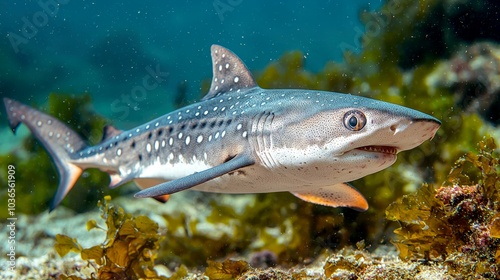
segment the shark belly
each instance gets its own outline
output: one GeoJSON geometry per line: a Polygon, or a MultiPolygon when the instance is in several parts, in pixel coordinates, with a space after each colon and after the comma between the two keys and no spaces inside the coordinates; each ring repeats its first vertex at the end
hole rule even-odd
{"type": "Polygon", "coordinates": [[[151,164],[143,168],[137,178],[149,178],[160,179],[164,181],[169,181],[181,178],[192,174],[198,172],[209,169],[214,166],[209,165],[206,161],[193,159],[189,163],[181,155],[177,163],[165,162],[155,161],[151,164]]]}

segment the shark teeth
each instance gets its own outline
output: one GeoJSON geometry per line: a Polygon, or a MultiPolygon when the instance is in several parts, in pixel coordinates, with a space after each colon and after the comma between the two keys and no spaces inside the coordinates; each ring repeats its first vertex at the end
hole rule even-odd
{"type": "Polygon", "coordinates": [[[384,146],[363,146],[356,149],[367,151],[370,152],[382,153],[389,154],[393,154],[393,155],[397,154],[398,150],[394,147],[384,146]]]}

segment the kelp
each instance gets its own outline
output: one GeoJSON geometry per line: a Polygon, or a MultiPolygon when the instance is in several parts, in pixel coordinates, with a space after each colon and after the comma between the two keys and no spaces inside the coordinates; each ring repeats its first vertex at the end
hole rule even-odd
{"type": "Polygon", "coordinates": [[[398,222],[401,226],[394,231],[398,237],[393,242],[396,246],[402,259],[412,259],[443,260],[451,266],[463,273],[469,269],[469,273],[478,273],[486,277],[499,276],[497,267],[500,262],[500,243],[499,234],[500,201],[499,197],[500,187],[500,164],[497,146],[493,138],[486,138],[478,143],[478,152],[469,152],[457,160],[450,172],[447,180],[439,189],[425,183],[416,193],[407,195],[390,205],[386,211],[387,218],[398,222]]]}
{"type": "Polygon", "coordinates": [[[60,279],[168,279],[159,276],[154,269],[154,262],[157,257],[157,253],[160,243],[163,238],[159,230],[158,224],[145,216],[134,216],[126,212],[121,208],[110,204],[111,196],[106,196],[103,201],[98,203],[105,226],[100,226],[96,220],[89,220],[87,223],[87,230],[102,230],[106,231],[106,236],[105,240],[98,244],[88,248],[84,248],[79,244],[77,240],[66,235],[58,234],[55,239],[55,249],[61,258],[70,252],[80,253],[81,258],[89,263],[87,265],[95,270],[95,274],[91,274],[89,278],[79,278],[75,276],[62,275],[60,279]]]}

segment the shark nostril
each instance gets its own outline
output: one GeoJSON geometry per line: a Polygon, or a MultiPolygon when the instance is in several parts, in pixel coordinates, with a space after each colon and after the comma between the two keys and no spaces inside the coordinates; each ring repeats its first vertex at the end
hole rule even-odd
{"type": "Polygon", "coordinates": [[[396,132],[397,128],[397,126],[395,125],[391,125],[390,128],[391,131],[396,132]]]}

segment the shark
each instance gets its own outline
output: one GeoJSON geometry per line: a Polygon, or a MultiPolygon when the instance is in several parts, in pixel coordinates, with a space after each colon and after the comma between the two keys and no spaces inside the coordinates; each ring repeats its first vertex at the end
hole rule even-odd
{"type": "Polygon", "coordinates": [[[9,98],[3,99],[11,129],[14,133],[21,123],[26,125],[51,156],[59,174],[59,185],[49,207],[50,212],[56,208],[72,188],[84,170],[88,168],[97,168],[109,174],[111,189],[133,180],[141,189],[134,197],[152,197],[164,202],[168,200],[171,194],[190,189],[207,192],[226,193],[255,193],[290,192],[302,200],[331,207],[346,207],[361,211],[368,210],[368,201],[349,182],[387,168],[395,162],[399,152],[411,149],[433,138],[441,123],[438,119],[422,112],[398,105],[350,94],[302,89],[264,89],[258,86],[248,68],[233,52],[219,45],[212,45],[211,50],[213,76],[209,91],[200,101],[169,113],[124,132],[108,125],[104,127],[103,141],[92,147],[76,132],[54,117],[9,98]]]}

